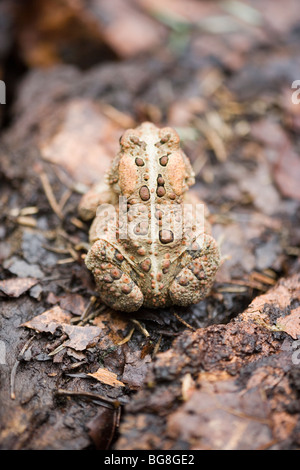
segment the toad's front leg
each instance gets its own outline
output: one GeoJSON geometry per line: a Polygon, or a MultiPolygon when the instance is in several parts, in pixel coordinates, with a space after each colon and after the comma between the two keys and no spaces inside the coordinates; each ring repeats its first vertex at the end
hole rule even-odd
{"type": "Polygon", "coordinates": [[[181,263],[185,265],[180,271],[172,283],[169,290],[169,294],[173,304],[181,306],[186,306],[197,303],[208,295],[214,281],[215,275],[220,263],[220,256],[218,247],[216,242],[209,234],[203,234],[187,249],[182,258],[181,263]]]}
{"type": "Polygon", "coordinates": [[[142,293],[138,286],[132,279],[129,274],[131,269],[128,263],[120,252],[105,240],[97,240],[90,249],[85,260],[87,267],[93,272],[98,291],[101,299],[105,304],[116,310],[131,312],[138,310],[142,306],[144,298],[142,293]]]}
{"type": "Polygon", "coordinates": [[[115,193],[112,191],[107,182],[105,178],[102,181],[92,187],[82,198],[79,205],[78,209],[80,217],[84,220],[90,220],[95,217],[97,212],[97,208],[101,205],[110,204],[114,205],[119,201],[115,193]]]}

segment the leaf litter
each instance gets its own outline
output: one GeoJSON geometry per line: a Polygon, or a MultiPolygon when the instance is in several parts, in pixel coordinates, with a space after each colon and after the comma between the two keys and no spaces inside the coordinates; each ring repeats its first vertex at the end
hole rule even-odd
{"type": "MultiPolygon", "coordinates": [[[[47,1],[29,1],[22,9],[15,32],[2,34],[16,7],[2,9],[5,20],[0,26],[0,68],[14,76],[13,60],[6,60],[10,42],[18,47],[18,57],[25,65],[23,79],[15,90],[14,110],[1,134],[0,159],[0,227],[1,339],[5,342],[12,380],[13,403],[8,399],[9,367],[3,368],[4,377],[0,394],[4,412],[1,445],[5,448],[134,448],[137,434],[143,448],[254,448],[292,448],[300,445],[297,432],[299,383],[296,366],[292,364],[293,345],[298,336],[299,281],[290,275],[299,271],[299,189],[297,185],[299,112],[290,100],[290,84],[299,70],[298,37],[299,9],[295,0],[282,5],[266,0],[253,2],[250,8],[246,2],[212,2],[136,0],[116,11],[112,5],[96,0],[89,11],[84,3],[54,2],[58,8],[50,11],[47,1]],[[210,298],[184,311],[138,311],[135,318],[102,308],[93,281],[84,266],[88,227],[78,219],[77,208],[80,197],[105,171],[118,147],[118,139],[125,128],[132,127],[144,119],[177,127],[197,174],[196,192],[209,204],[214,232],[221,245],[223,264],[210,298]],[[125,405],[127,422],[121,429],[117,443],[112,443],[125,405]],[[139,26],[145,33],[143,42],[136,41],[135,19],[139,18],[139,26]],[[110,384],[89,376],[99,371],[99,378],[109,377],[110,384]],[[125,386],[113,386],[114,381],[122,382],[125,386]],[[78,44],[85,44],[84,55],[78,44]],[[30,289],[31,278],[37,281],[30,289]]],[[[6,107],[0,107],[0,122],[5,118],[6,107]]]]}

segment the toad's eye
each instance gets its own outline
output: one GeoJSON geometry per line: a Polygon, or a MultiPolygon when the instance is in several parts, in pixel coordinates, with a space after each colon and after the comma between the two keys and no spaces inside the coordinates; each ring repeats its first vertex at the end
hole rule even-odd
{"type": "Polygon", "coordinates": [[[179,146],[180,140],[178,133],[173,129],[169,127],[165,127],[160,130],[160,140],[159,145],[163,145],[166,144],[169,146],[173,146],[174,148],[179,146]]]}
{"type": "Polygon", "coordinates": [[[139,137],[133,133],[133,130],[126,130],[120,139],[120,143],[121,147],[126,148],[124,149],[137,146],[141,147],[143,143],[144,142],[140,141],[139,137]]]}

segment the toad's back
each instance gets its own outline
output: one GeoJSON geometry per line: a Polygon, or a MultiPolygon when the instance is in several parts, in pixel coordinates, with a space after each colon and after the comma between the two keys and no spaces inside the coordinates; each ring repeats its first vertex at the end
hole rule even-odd
{"type": "Polygon", "coordinates": [[[118,216],[115,221],[113,217],[104,218],[106,208],[98,210],[90,231],[91,248],[86,259],[87,266],[93,271],[103,301],[115,308],[131,311],[136,310],[143,304],[150,307],[166,306],[172,304],[187,305],[203,297],[210,286],[219,262],[218,251],[213,238],[202,231],[201,238],[198,232],[191,230],[189,234],[183,224],[184,193],[194,182],[194,174],[188,159],[180,147],[179,135],[171,128],[167,127],[160,129],[147,121],[135,129],[128,129],[120,139],[120,150],[113,162],[107,178],[107,186],[98,191],[99,197],[89,196],[91,202],[90,209],[84,213],[91,214],[91,207],[108,202],[113,205],[118,216]]]}
{"type": "Polygon", "coordinates": [[[168,127],[160,129],[150,123],[144,123],[136,129],[130,129],[125,132],[120,140],[121,149],[113,165],[109,176],[109,180],[115,190],[128,199],[129,203],[143,202],[149,204],[162,204],[167,201],[173,203],[180,203],[184,192],[194,183],[194,174],[188,159],[180,148],[179,136],[173,129],[168,127]]]}

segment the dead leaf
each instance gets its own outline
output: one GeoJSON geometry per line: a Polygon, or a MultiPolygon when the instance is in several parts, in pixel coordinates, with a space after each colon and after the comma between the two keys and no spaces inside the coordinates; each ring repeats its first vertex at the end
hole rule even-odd
{"type": "MultiPolygon", "coordinates": [[[[269,26],[274,32],[274,34],[287,34],[290,28],[294,28],[292,26],[299,22],[299,5],[297,0],[290,0],[288,9],[284,2],[276,2],[276,8],[273,0],[267,0],[263,2],[259,1],[253,2],[249,2],[262,16],[266,22],[269,26]]],[[[244,2],[238,2],[243,6],[244,2]]]]}
{"type": "Polygon", "coordinates": [[[63,331],[68,335],[69,339],[62,344],[66,347],[69,347],[78,351],[82,351],[89,347],[94,346],[97,342],[99,338],[101,333],[101,329],[97,327],[93,326],[79,326],[64,324],[62,326],[63,331]]]}
{"type": "Polygon", "coordinates": [[[97,326],[103,330],[106,329],[107,333],[106,334],[111,340],[114,344],[118,344],[123,338],[122,332],[124,332],[128,324],[128,320],[121,315],[116,312],[112,311],[107,311],[98,316],[93,320],[93,325],[97,326]]]}
{"type": "Polygon", "coordinates": [[[35,317],[31,320],[21,325],[25,327],[31,328],[39,332],[49,332],[53,334],[59,325],[62,330],[69,338],[63,343],[63,347],[69,347],[78,351],[82,351],[89,347],[94,346],[97,342],[101,333],[101,329],[95,326],[77,326],[69,324],[72,317],[71,313],[64,310],[58,306],[56,306],[49,310],[48,310],[42,314],[35,317]]]}
{"type": "Polygon", "coordinates": [[[85,298],[79,294],[70,294],[72,293],[64,295],[59,302],[62,309],[69,311],[75,315],[80,315],[84,312],[87,305],[87,302],[85,298]]]}
{"type": "Polygon", "coordinates": [[[277,185],[283,196],[292,198],[300,200],[300,188],[299,184],[300,178],[300,157],[296,153],[290,144],[282,151],[274,170],[274,178],[277,185]]]}
{"type": "Polygon", "coordinates": [[[272,119],[268,118],[263,118],[251,124],[251,134],[255,140],[259,141],[267,147],[277,148],[283,148],[288,141],[287,135],[283,128],[279,123],[272,119]]]}
{"type": "Polygon", "coordinates": [[[300,307],[297,308],[292,310],[290,315],[284,316],[286,317],[281,317],[277,319],[277,326],[279,327],[288,334],[294,339],[296,340],[298,336],[299,334],[300,336],[300,307]]]}
{"type": "Polygon", "coordinates": [[[273,176],[278,188],[283,196],[297,199],[298,201],[300,198],[300,189],[299,185],[300,175],[300,159],[293,147],[289,137],[281,125],[276,122],[266,118],[254,123],[251,128],[251,132],[254,138],[264,144],[267,149],[272,148],[277,154],[274,164],[273,171],[273,176]]]}
{"type": "Polygon", "coordinates": [[[193,442],[194,448],[199,449],[212,448],[216,449],[229,450],[254,449],[254,445],[259,446],[267,445],[272,438],[272,434],[267,420],[269,411],[267,402],[261,398],[261,393],[259,389],[250,390],[245,397],[241,397],[233,379],[221,382],[209,383],[201,382],[201,390],[195,390],[189,399],[167,418],[167,432],[170,437],[178,442],[193,442]]]}
{"type": "Polygon", "coordinates": [[[70,313],[65,311],[58,306],[56,306],[35,317],[31,320],[25,323],[21,324],[21,326],[33,329],[39,332],[47,332],[54,333],[58,326],[62,325],[67,322],[69,322],[72,317],[70,313]]]}
{"type": "Polygon", "coordinates": [[[8,279],[0,281],[0,291],[2,291],[7,296],[16,298],[20,296],[25,292],[35,285],[37,284],[38,280],[34,278],[28,277],[24,278],[16,278],[8,279]]]}
{"type": "Polygon", "coordinates": [[[99,368],[96,372],[92,373],[88,373],[88,375],[105,384],[110,385],[114,387],[121,387],[125,386],[125,384],[117,379],[117,374],[111,372],[107,369],[103,368],[99,368]]]}
{"type": "Polygon", "coordinates": [[[118,423],[116,421],[115,416],[116,410],[108,408],[103,407],[99,407],[96,416],[93,416],[92,418],[86,425],[89,435],[97,449],[100,450],[109,449],[111,444],[112,439],[114,436],[115,429],[118,423]]]}
{"type": "Polygon", "coordinates": [[[254,299],[251,303],[248,308],[243,314],[247,316],[247,317],[253,315],[262,314],[264,309],[265,305],[270,305],[275,304],[277,308],[283,309],[287,308],[290,304],[292,299],[297,298],[297,293],[294,295],[290,292],[291,290],[289,286],[282,285],[278,285],[267,293],[259,296],[254,299]]]}
{"type": "Polygon", "coordinates": [[[249,195],[255,206],[262,212],[268,215],[276,213],[280,204],[280,198],[278,193],[273,184],[268,165],[261,160],[256,170],[252,173],[248,172],[241,180],[239,183],[240,190],[249,195]]]}
{"type": "Polygon", "coordinates": [[[76,315],[81,315],[84,311],[87,305],[87,301],[84,297],[79,294],[74,294],[70,293],[62,296],[58,296],[50,292],[47,297],[47,302],[51,304],[59,304],[62,309],[70,312],[76,315]]]}
{"type": "Polygon", "coordinates": [[[118,55],[124,58],[129,58],[153,49],[158,46],[162,42],[166,35],[166,29],[151,17],[143,13],[140,8],[129,2],[125,2],[121,0],[116,0],[113,2],[98,1],[97,6],[97,17],[106,18],[105,21],[100,22],[98,26],[101,28],[101,32],[105,40],[118,55]]]}
{"type": "Polygon", "coordinates": [[[112,157],[118,150],[118,141],[123,129],[105,116],[97,106],[89,100],[78,99],[73,101],[64,108],[62,117],[56,116],[55,119],[59,121],[59,126],[54,132],[49,128],[50,137],[43,136],[40,141],[40,148],[42,156],[45,160],[61,165],[75,180],[88,185],[99,181],[99,176],[103,175],[108,168],[112,157]],[[80,134],[80,139],[76,138],[80,134]]]}
{"type": "Polygon", "coordinates": [[[142,360],[141,357],[141,351],[129,352],[129,350],[126,354],[126,361],[122,378],[125,383],[128,384],[131,389],[139,389],[143,384],[151,362],[151,357],[148,353],[142,360]]]}
{"type": "Polygon", "coordinates": [[[36,278],[40,279],[44,277],[44,274],[40,268],[38,264],[30,264],[23,259],[17,256],[12,256],[11,258],[7,258],[3,263],[3,267],[13,274],[19,277],[27,277],[36,278]]]}

